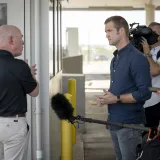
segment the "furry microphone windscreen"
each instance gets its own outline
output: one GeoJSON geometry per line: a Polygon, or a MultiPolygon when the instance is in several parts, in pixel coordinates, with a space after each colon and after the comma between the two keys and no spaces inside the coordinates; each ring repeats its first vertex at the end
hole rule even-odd
{"type": "Polygon", "coordinates": [[[52,108],[60,119],[63,120],[70,120],[68,121],[73,122],[74,116],[73,118],[73,113],[74,109],[71,104],[68,100],[63,94],[58,93],[52,97],[51,100],[51,106],[52,108]]]}

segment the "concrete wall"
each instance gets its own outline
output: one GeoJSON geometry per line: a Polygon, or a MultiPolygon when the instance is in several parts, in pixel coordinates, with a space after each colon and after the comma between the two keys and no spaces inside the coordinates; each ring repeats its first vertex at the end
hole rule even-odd
{"type": "MultiPolygon", "coordinates": [[[[77,115],[80,115],[85,117],[85,76],[82,74],[63,74],[62,77],[62,91],[63,93],[67,93],[68,91],[68,79],[72,78],[76,79],[76,103],[77,101],[76,109],[77,115]]],[[[84,133],[85,129],[84,131],[85,127],[84,129],[84,124],[82,124],[78,127],[80,128],[77,128],[77,132],[84,133]]]]}
{"type": "MultiPolygon", "coordinates": [[[[58,160],[60,159],[61,151],[60,153],[61,149],[61,122],[57,117],[55,113],[51,108],[50,106],[50,154],[51,154],[50,156],[51,160],[58,160]]],[[[49,89],[50,87],[49,91],[50,97],[51,97],[62,90],[62,72],[59,72],[56,76],[51,79],[49,83],[49,89]]]]}
{"type": "Polygon", "coordinates": [[[76,55],[78,56],[74,56],[64,57],[62,60],[62,69],[63,73],[67,73],[78,74],[82,74],[83,72],[83,56],[81,55],[76,55]]]}
{"type": "Polygon", "coordinates": [[[67,56],[74,56],[79,54],[79,41],[78,28],[67,28],[66,31],[66,35],[67,33],[66,38],[67,36],[66,42],[67,40],[66,44],[67,42],[67,56]]]}

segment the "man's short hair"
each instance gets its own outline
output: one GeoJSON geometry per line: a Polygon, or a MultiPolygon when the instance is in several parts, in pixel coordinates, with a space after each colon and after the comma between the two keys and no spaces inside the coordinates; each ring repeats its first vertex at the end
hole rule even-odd
{"type": "Polygon", "coordinates": [[[129,37],[129,26],[127,22],[123,17],[119,16],[111,16],[113,17],[109,17],[109,18],[105,20],[104,24],[106,24],[110,22],[113,22],[115,26],[115,27],[117,30],[118,32],[119,30],[122,26],[125,30],[127,36],[129,37]]]}
{"type": "Polygon", "coordinates": [[[160,23],[156,22],[151,22],[148,27],[150,27],[150,28],[158,25],[159,27],[160,25],[160,23]]]}

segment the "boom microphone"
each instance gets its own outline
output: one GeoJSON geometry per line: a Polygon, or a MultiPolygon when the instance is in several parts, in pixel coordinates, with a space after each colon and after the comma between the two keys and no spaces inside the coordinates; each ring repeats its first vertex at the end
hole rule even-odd
{"type": "Polygon", "coordinates": [[[51,100],[51,106],[53,110],[54,110],[56,114],[59,118],[59,119],[63,120],[67,120],[72,123],[74,122],[75,118],[74,116],[73,118],[73,113],[74,109],[71,104],[68,100],[63,94],[58,93],[52,97],[51,100]]]}
{"type": "Polygon", "coordinates": [[[133,124],[125,124],[117,122],[106,121],[98,120],[90,118],[85,118],[79,115],[75,116],[73,116],[73,113],[74,109],[71,104],[68,100],[63,94],[58,93],[52,97],[51,100],[51,106],[53,110],[54,110],[56,114],[59,118],[61,120],[67,120],[71,123],[73,124],[75,121],[76,120],[85,122],[101,124],[105,125],[109,125],[118,126],[124,128],[128,128],[140,130],[147,131],[149,131],[150,128],[146,127],[143,127],[139,125],[133,124]]]}

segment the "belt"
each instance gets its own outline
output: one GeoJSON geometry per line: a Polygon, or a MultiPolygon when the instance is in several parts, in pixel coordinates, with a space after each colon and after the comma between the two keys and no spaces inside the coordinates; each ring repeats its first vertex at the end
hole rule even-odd
{"type": "Polygon", "coordinates": [[[26,117],[26,114],[18,114],[13,117],[26,117]]]}
{"type": "MultiPolygon", "coordinates": [[[[26,114],[16,114],[18,115],[10,116],[5,116],[6,119],[7,118],[12,118],[17,117],[15,118],[22,117],[26,117],[26,114]]],[[[4,117],[4,116],[0,116],[0,117],[4,117]]]]}

